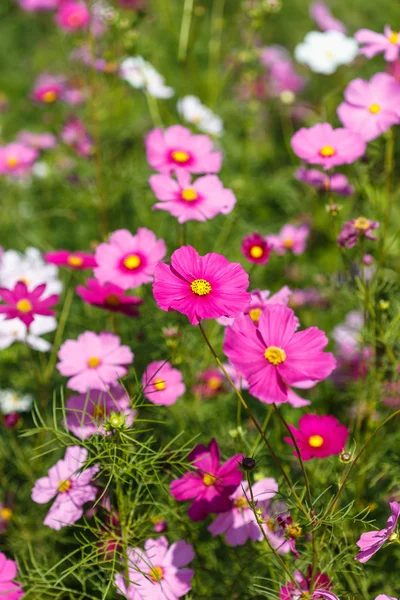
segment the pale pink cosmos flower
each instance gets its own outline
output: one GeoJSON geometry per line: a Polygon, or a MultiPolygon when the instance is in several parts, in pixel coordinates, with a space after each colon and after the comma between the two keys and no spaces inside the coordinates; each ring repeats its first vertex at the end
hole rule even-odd
{"type": "Polygon", "coordinates": [[[98,266],[94,270],[95,277],[101,284],[112,282],[124,289],[134,288],[152,281],[155,268],[158,262],[162,260],[166,253],[166,246],[164,240],[157,240],[155,235],[151,230],[144,228],[139,228],[135,236],[125,229],[117,230],[111,235],[108,242],[100,244],[96,249],[95,258],[98,266]]]}
{"type": "Polygon", "coordinates": [[[369,58],[371,58],[380,53],[383,53],[386,61],[391,62],[395,61],[400,56],[400,35],[398,31],[392,30],[390,26],[386,25],[384,29],[384,33],[380,34],[367,29],[361,29],[357,31],[354,37],[359,44],[363,44],[364,46],[360,48],[359,52],[369,58]]]}
{"type": "Polygon", "coordinates": [[[348,32],[344,24],[333,16],[329,8],[323,0],[317,0],[311,4],[310,9],[310,15],[317,25],[322,31],[338,31],[344,33],[348,32]]]}
{"type": "Polygon", "coordinates": [[[59,3],[59,0],[17,0],[22,10],[29,12],[50,11],[56,9],[59,3]]]}
{"type": "Polygon", "coordinates": [[[9,559],[2,553],[0,553],[0,597],[5,598],[5,600],[18,600],[23,597],[24,594],[21,586],[22,585],[15,581],[17,574],[17,565],[15,561],[9,559]]]}
{"type": "Polygon", "coordinates": [[[35,149],[30,146],[20,142],[13,142],[4,146],[0,146],[0,175],[8,175],[12,177],[22,177],[30,173],[33,165],[39,155],[36,149],[35,149]]]}
{"type": "Polygon", "coordinates": [[[58,26],[66,32],[74,32],[86,28],[90,21],[90,12],[85,3],[72,0],[65,0],[60,3],[55,19],[58,26]]]}
{"type": "Polygon", "coordinates": [[[45,150],[53,148],[57,145],[57,138],[53,134],[49,133],[37,133],[23,130],[18,133],[17,140],[22,143],[38,150],[45,150]]]}
{"type": "Polygon", "coordinates": [[[125,291],[120,287],[112,283],[101,284],[95,279],[90,279],[86,281],[86,287],[78,285],[76,289],[77,295],[81,297],[83,301],[89,304],[109,311],[123,314],[129,317],[138,317],[140,313],[138,307],[143,304],[143,299],[135,296],[127,295],[125,291]]]}
{"type": "Polygon", "coordinates": [[[93,152],[93,142],[91,137],[87,131],[83,122],[79,119],[75,117],[70,117],[62,128],[61,135],[62,141],[69,146],[79,155],[85,157],[91,156],[93,152]]]}
{"type": "Polygon", "coordinates": [[[99,334],[90,331],[86,331],[75,340],[68,340],[62,344],[58,354],[60,361],[57,365],[59,372],[64,376],[71,377],[67,384],[68,388],[84,393],[91,390],[108,390],[109,386],[115,384],[119,378],[127,374],[126,366],[133,362],[134,356],[129,347],[120,344],[120,338],[116,335],[109,332],[103,332],[99,334]]]}
{"type": "Polygon", "coordinates": [[[363,533],[357,543],[358,547],[362,551],[354,558],[362,563],[368,562],[376,552],[387,542],[399,541],[399,534],[396,530],[398,521],[400,516],[400,502],[395,501],[388,503],[392,514],[387,521],[385,529],[363,533]]]}
{"type": "Polygon", "coordinates": [[[287,402],[289,386],[306,389],[313,386],[318,382],[328,377],[336,366],[336,362],[332,354],[323,352],[328,340],[324,332],[315,327],[298,332],[298,322],[293,311],[284,305],[267,305],[260,316],[257,328],[249,316],[243,315],[236,318],[234,324],[226,329],[223,350],[234,368],[248,380],[250,393],[263,402],[270,403],[278,403],[287,402]]]}
{"type": "Polygon", "coordinates": [[[49,308],[53,306],[59,301],[59,295],[55,294],[46,297],[46,284],[39,285],[30,292],[25,282],[19,281],[15,284],[14,289],[0,288],[0,297],[5,304],[0,306],[0,314],[5,314],[5,320],[18,318],[25,324],[27,328],[34,322],[35,315],[54,316],[55,312],[49,308]]]}
{"type": "Polygon", "coordinates": [[[278,234],[271,234],[266,236],[266,240],[276,254],[280,256],[284,255],[289,251],[296,255],[300,255],[305,251],[307,242],[310,232],[310,228],[307,224],[301,225],[297,227],[290,224],[285,224],[278,234]]]}
{"type": "Polygon", "coordinates": [[[84,469],[84,465],[88,457],[88,451],[78,446],[70,446],[66,451],[64,459],[59,460],[49,471],[47,477],[43,477],[37,480],[32,490],[32,500],[37,503],[44,504],[55,498],[55,501],[46,516],[43,523],[53,529],[58,530],[67,525],[71,525],[81,518],[83,514],[83,505],[87,502],[96,500],[97,488],[91,483],[99,469],[98,465],[84,469]]]}
{"type": "Polygon", "coordinates": [[[345,164],[349,164],[354,162],[364,154],[366,149],[366,142],[359,134],[345,128],[333,129],[329,123],[319,123],[310,128],[303,128],[296,132],[292,138],[291,143],[292,148],[296,155],[308,163],[313,164],[320,164],[326,169],[345,164]]]}
{"type": "Polygon", "coordinates": [[[219,254],[211,253],[201,257],[192,246],[184,246],[172,253],[170,266],[163,263],[157,265],[154,274],[153,293],[158,306],[163,310],[168,311],[175,310],[187,315],[192,325],[196,325],[203,319],[211,319],[223,316],[234,317],[246,310],[250,300],[250,294],[246,293],[249,283],[248,275],[239,263],[229,263],[225,257],[219,254]]]}
{"type": "Polygon", "coordinates": [[[345,101],[338,106],[337,113],[343,125],[349,129],[361,135],[367,142],[376,138],[396,124],[400,124],[400,84],[390,75],[386,73],[377,73],[368,81],[358,78],[350,82],[344,93],[345,101]]]}
{"type": "Polygon", "coordinates": [[[267,95],[275,97],[280,96],[283,100],[285,92],[290,92],[294,100],[294,95],[302,91],[305,85],[305,81],[303,77],[297,73],[293,65],[290,55],[284,47],[277,45],[273,45],[262,48],[260,55],[260,61],[268,70],[267,95]]]}
{"type": "Polygon", "coordinates": [[[385,594],[380,594],[374,599],[377,600],[400,600],[393,597],[390,597],[385,594]]]}
{"type": "Polygon", "coordinates": [[[295,174],[296,179],[313,187],[319,191],[324,192],[331,192],[340,196],[348,196],[354,193],[354,186],[350,184],[347,177],[343,174],[337,173],[329,175],[316,169],[308,169],[304,167],[299,167],[295,174]]]}
{"type": "MultiPolygon", "coordinates": [[[[302,460],[307,461],[313,458],[325,458],[329,456],[340,454],[343,450],[348,439],[349,431],[347,427],[343,425],[332,415],[325,415],[319,416],[315,414],[306,414],[299,421],[299,430],[292,425],[288,425],[296,441],[302,460]]],[[[295,446],[291,437],[284,437],[285,442],[292,446],[295,446]]],[[[297,457],[297,450],[295,449],[292,454],[297,457]]]]}
{"type": "Polygon", "coordinates": [[[337,239],[338,245],[343,247],[350,248],[354,247],[360,239],[366,238],[374,241],[377,240],[377,236],[372,232],[380,226],[379,222],[371,220],[365,217],[361,216],[346,222],[345,222],[337,239]]]}
{"type": "MultiPolygon", "coordinates": [[[[244,545],[248,539],[255,541],[259,541],[263,539],[263,535],[258,524],[253,511],[249,504],[251,497],[249,489],[248,482],[242,482],[230,497],[232,502],[232,506],[230,510],[218,515],[208,528],[208,531],[214,536],[221,534],[225,534],[226,543],[232,546],[244,545]]],[[[251,486],[252,490],[256,509],[262,509],[266,501],[274,497],[278,491],[278,485],[275,479],[271,478],[265,478],[251,486]]]]}
{"type": "Polygon", "coordinates": [[[180,125],[175,125],[164,130],[160,129],[153,129],[147,136],[145,140],[147,159],[151,167],[161,173],[166,174],[170,173],[177,168],[183,168],[192,173],[198,174],[205,173],[216,173],[220,171],[222,160],[222,152],[214,151],[212,139],[205,135],[193,135],[190,130],[180,125]]]}
{"type": "Polygon", "coordinates": [[[182,539],[169,546],[166,538],[162,536],[157,539],[146,539],[143,550],[139,548],[128,548],[127,553],[128,563],[129,585],[126,581],[125,573],[115,575],[115,582],[118,593],[131,600],[177,600],[187,594],[191,588],[191,581],[194,575],[194,570],[185,568],[194,558],[195,554],[192,547],[182,539]]]}
{"type": "Polygon", "coordinates": [[[143,394],[151,403],[159,405],[172,405],[185,393],[186,388],[182,380],[182,373],[177,369],[173,368],[169,362],[163,361],[155,361],[148,365],[142,377],[143,394]]]}
{"type": "Polygon", "coordinates": [[[184,169],[177,168],[176,173],[177,181],[169,175],[157,174],[151,176],[149,180],[150,185],[157,199],[161,201],[155,204],[153,208],[167,211],[178,219],[179,224],[190,220],[205,221],[213,218],[218,214],[229,214],[235,206],[236,199],[232,191],[224,188],[220,179],[215,175],[207,175],[199,178],[192,182],[190,173],[184,169]]]}
{"type": "MultiPolygon", "coordinates": [[[[261,314],[265,306],[272,304],[281,304],[288,306],[292,292],[286,285],[277,292],[271,295],[270,290],[254,290],[250,292],[251,296],[250,305],[244,312],[244,314],[248,314],[254,323],[257,325],[261,314]]],[[[229,326],[234,324],[234,318],[221,317],[216,319],[218,323],[224,326],[229,326]]]]}

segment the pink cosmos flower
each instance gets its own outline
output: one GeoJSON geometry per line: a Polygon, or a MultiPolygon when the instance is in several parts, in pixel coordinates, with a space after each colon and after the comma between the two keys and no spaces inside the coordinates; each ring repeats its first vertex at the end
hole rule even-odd
{"type": "Polygon", "coordinates": [[[391,62],[395,61],[400,56],[400,36],[399,32],[393,31],[390,26],[386,25],[384,29],[384,34],[379,34],[373,31],[366,29],[362,29],[356,32],[354,37],[359,44],[366,44],[360,49],[360,53],[364,55],[368,58],[371,58],[380,53],[384,53],[384,57],[386,61],[391,62]]]}
{"type": "Polygon", "coordinates": [[[138,228],[136,235],[132,235],[128,230],[124,229],[115,231],[110,237],[108,242],[100,244],[96,249],[95,258],[98,266],[94,270],[95,276],[101,284],[112,282],[125,290],[139,286],[152,281],[156,264],[163,259],[166,253],[166,246],[164,240],[157,240],[155,235],[151,230],[144,228],[138,228]]]}
{"type": "Polygon", "coordinates": [[[336,166],[353,163],[365,153],[366,147],[365,140],[358,134],[348,129],[343,128],[335,129],[328,123],[319,123],[310,128],[303,128],[296,132],[292,138],[291,142],[292,148],[296,155],[308,163],[322,165],[326,170],[336,166]]]}
{"type": "Polygon", "coordinates": [[[173,497],[179,501],[185,501],[193,499],[188,511],[189,518],[194,521],[204,520],[208,514],[227,512],[231,507],[231,501],[229,497],[236,489],[242,479],[242,473],[239,467],[242,457],[239,453],[221,465],[219,446],[214,438],[207,447],[200,443],[188,456],[188,460],[196,470],[185,473],[183,477],[171,482],[170,491],[173,497]]]}
{"type": "Polygon", "coordinates": [[[59,6],[55,19],[58,26],[66,32],[74,32],[86,28],[90,21],[90,12],[85,3],[71,0],[64,0],[59,6]]]}
{"type": "Polygon", "coordinates": [[[185,393],[186,388],[182,380],[182,374],[178,369],[174,369],[170,363],[165,361],[155,361],[148,365],[143,375],[142,379],[143,393],[146,398],[154,404],[161,405],[172,405],[185,393]]]}
{"type": "MultiPolygon", "coordinates": [[[[349,433],[348,427],[340,424],[335,417],[328,415],[319,416],[315,414],[306,414],[299,421],[299,430],[290,424],[289,427],[295,438],[302,458],[305,461],[315,458],[325,458],[329,456],[340,454],[344,449],[349,433]]],[[[283,439],[289,444],[294,446],[292,439],[288,436],[283,439]]],[[[297,450],[292,453],[297,457],[297,450]]]]}
{"type": "Polygon", "coordinates": [[[161,263],[156,266],[154,273],[153,293],[158,306],[163,310],[168,311],[175,310],[187,315],[192,325],[196,325],[203,319],[210,319],[224,316],[235,317],[246,309],[250,301],[250,294],[246,293],[249,283],[248,275],[239,263],[229,263],[227,259],[221,255],[212,252],[201,257],[192,246],[183,246],[173,253],[171,259],[171,266],[161,263]]]}
{"type": "MultiPolygon", "coordinates": [[[[251,296],[250,306],[244,311],[244,314],[248,314],[256,326],[257,325],[261,314],[265,306],[272,304],[282,304],[287,306],[292,293],[290,289],[286,286],[284,286],[276,293],[272,295],[269,290],[254,290],[250,292],[251,296]]],[[[222,317],[217,319],[218,323],[224,326],[229,326],[233,324],[235,319],[233,318],[222,317]]]]}
{"type": "Polygon", "coordinates": [[[63,127],[61,133],[61,138],[63,142],[69,146],[79,155],[85,157],[91,156],[93,152],[93,142],[91,137],[87,131],[84,124],[81,120],[71,116],[67,121],[63,127]]]}
{"type": "Polygon", "coordinates": [[[32,323],[36,315],[54,316],[55,312],[49,308],[59,301],[59,295],[55,294],[43,298],[46,288],[46,284],[39,285],[29,292],[26,282],[18,281],[12,290],[5,288],[0,288],[0,297],[6,305],[0,305],[0,314],[6,314],[5,320],[19,318],[28,328],[32,323]]]}
{"type": "MultiPolygon", "coordinates": [[[[213,537],[217,535],[225,533],[225,537],[226,543],[232,546],[236,546],[245,544],[247,540],[258,541],[262,540],[263,536],[252,509],[248,506],[251,498],[247,482],[242,482],[230,497],[232,505],[230,510],[218,515],[208,528],[213,537]]],[[[275,496],[278,491],[278,485],[274,478],[266,478],[252,485],[253,496],[257,509],[262,509],[264,503],[275,496]]]]}
{"type": "Polygon", "coordinates": [[[400,600],[393,597],[390,597],[385,594],[380,594],[382,595],[377,596],[375,600],[400,600]]]}
{"type": "Polygon", "coordinates": [[[308,306],[325,307],[329,305],[328,301],[321,293],[318,289],[310,287],[312,288],[297,289],[293,290],[289,299],[288,305],[294,309],[304,306],[308,306]]]}
{"type": "Polygon", "coordinates": [[[125,290],[118,286],[112,283],[101,284],[95,279],[90,279],[86,281],[86,288],[83,286],[77,286],[76,291],[83,301],[87,303],[112,312],[117,312],[130,317],[138,317],[140,313],[138,307],[143,304],[143,300],[135,296],[131,296],[125,295],[125,290]]]}
{"type": "Polygon", "coordinates": [[[222,153],[213,150],[213,142],[207,135],[193,135],[188,128],[178,125],[167,128],[164,132],[162,129],[153,129],[147,136],[145,140],[147,159],[152,168],[164,174],[169,174],[177,168],[183,168],[192,173],[198,174],[205,173],[216,173],[220,171],[222,160],[222,153]]]}
{"type": "Polygon", "coordinates": [[[265,264],[268,262],[270,254],[272,248],[265,238],[257,233],[253,233],[243,238],[241,245],[241,250],[244,256],[251,262],[257,264],[265,264]]]}
{"type": "Polygon", "coordinates": [[[35,83],[32,95],[34,101],[46,104],[51,104],[58,100],[63,98],[66,88],[66,78],[61,75],[53,75],[46,73],[42,73],[38,78],[35,83]]]}
{"type": "Polygon", "coordinates": [[[81,251],[73,252],[66,250],[56,250],[58,251],[48,252],[43,255],[47,263],[61,266],[65,266],[76,270],[91,269],[96,266],[95,256],[81,251]]]}
{"type": "Polygon", "coordinates": [[[305,224],[298,227],[289,224],[285,224],[277,235],[273,234],[266,236],[266,240],[276,254],[280,256],[284,255],[288,251],[294,252],[292,254],[298,255],[302,254],[306,249],[306,245],[310,232],[309,226],[305,224]]]}
{"type": "Polygon", "coordinates": [[[25,144],[18,142],[13,142],[4,146],[0,146],[0,175],[8,175],[14,177],[20,177],[28,174],[39,155],[37,150],[25,144]]]}
{"type": "Polygon", "coordinates": [[[2,503],[0,503],[0,535],[1,535],[6,532],[8,528],[13,516],[13,511],[10,505],[6,505],[2,503]]]}
{"type": "MultiPolygon", "coordinates": [[[[327,575],[320,572],[316,572],[314,581],[316,589],[311,597],[311,600],[319,598],[325,598],[329,600],[338,600],[336,596],[330,591],[332,587],[331,581],[327,575]]],[[[307,593],[310,589],[312,578],[312,566],[310,565],[307,570],[307,574],[305,577],[298,569],[294,573],[294,578],[298,583],[302,592],[308,597],[307,593]]],[[[297,600],[299,597],[299,591],[293,582],[289,582],[283,587],[281,587],[279,600],[297,600]]]]}
{"type": "Polygon", "coordinates": [[[348,196],[354,193],[354,186],[349,183],[348,179],[345,175],[338,173],[330,175],[314,169],[307,169],[304,167],[299,167],[295,175],[296,179],[313,187],[322,192],[332,192],[337,195],[342,196],[348,196]]]}
{"type": "Polygon", "coordinates": [[[268,68],[268,72],[266,86],[266,95],[274,97],[281,96],[286,92],[292,92],[292,95],[301,92],[305,85],[305,81],[303,77],[297,73],[294,67],[290,56],[286,49],[281,46],[275,45],[271,45],[262,49],[260,55],[260,60],[261,64],[268,68]]]}
{"type": "Polygon", "coordinates": [[[47,476],[37,480],[32,490],[32,501],[41,504],[45,504],[55,497],[55,501],[46,516],[43,523],[53,529],[58,530],[67,525],[71,525],[81,518],[83,514],[83,505],[87,502],[95,500],[97,489],[91,482],[99,469],[98,465],[89,468],[83,469],[88,456],[88,451],[78,446],[72,446],[67,448],[64,459],[59,460],[49,471],[47,476]]]}
{"type": "Polygon", "coordinates": [[[41,134],[24,130],[20,131],[17,137],[17,141],[23,144],[31,147],[38,150],[45,150],[53,148],[57,145],[57,138],[53,134],[49,133],[43,133],[41,134]]]}
{"type": "Polygon", "coordinates": [[[194,570],[185,568],[195,557],[192,546],[181,540],[168,547],[168,540],[163,536],[157,539],[146,539],[143,550],[139,548],[127,548],[129,584],[128,586],[124,574],[117,574],[114,579],[119,592],[130,600],[177,600],[187,594],[191,588],[191,581],[194,575],[194,570]]]}
{"type": "Polygon", "coordinates": [[[330,10],[323,0],[317,0],[311,4],[310,9],[310,14],[311,18],[315,21],[318,27],[323,31],[338,31],[344,33],[348,32],[344,24],[333,16],[330,10]]]}
{"type": "Polygon", "coordinates": [[[65,427],[81,440],[86,439],[94,435],[105,435],[112,430],[113,421],[112,416],[122,414],[125,429],[130,427],[133,423],[136,412],[130,408],[130,399],[122,385],[116,384],[107,391],[93,391],[83,394],[72,396],[67,401],[65,410],[67,417],[65,427]]]}
{"type": "Polygon", "coordinates": [[[24,594],[21,585],[13,580],[17,575],[17,565],[15,561],[9,559],[2,553],[0,553],[0,596],[8,600],[19,600],[24,594]]]}
{"type": "Polygon", "coordinates": [[[233,209],[236,199],[232,191],[224,188],[222,183],[216,175],[208,175],[200,177],[191,183],[191,177],[188,171],[178,168],[176,172],[177,181],[168,175],[156,174],[150,177],[149,182],[155,195],[161,202],[156,203],[153,208],[167,211],[178,219],[179,224],[190,220],[205,221],[213,218],[218,214],[229,214],[233,209]]]}
{"type": "Polygon", "coordinates": [[[400,124],[400,84],[390,75],[386,73],[377,73],[368,81],[358,78],[349,83],[344,93],[345,101],[338,106],[337,113],[344,126],[360,135],[367,141],[373,140],[396,124],[400,124]]]}
{"type": "Polygon", "coordinates": [[[396,501],[388,503],[392,514],[387,521],[385,529],[363,533],[357,543],[358,547],[362,551],[354,558],[362,563],[366,562],[387,542],[398,541],[399,535],[396,531],[397,524],[400,516],[400,502],[394,502],[396,501]]]}
{"type": "Polygon", "coordinates": [[[328,340],[324,332],[314,327],[296,333],[298,322],[292,310],[283,305],[267,305],[259,317],[257,328],[249,316],[243,315],[236,318],[234,324],[226,329],[223,350],[234,368],[248,380],[250,393],[262,401],[268,403],[276,403],[287,402],[289,386],[308,388],[329,376],[336,366],[336,362],[332,354],[323,352],[328,340]]]}
{"type": "Polygon", "coordinates": [[[338,237],[338,245],[342,247],[351,248],[356,245],[360,238],[367,238],[374,241],[378,238],[371,232],[379,227],[379,222],[370,220],[362,216],[355,219],[353,219],[344,223],[341,231],[338,237]]]}
{"type": "Polygon", "coordinates": [[[22,10],[29,12],[48,11],[53,10],[58,7],[59,0],[17,0],[22,10]]]}
{"type": "Polygon", "coordinates": [[[56,366],[62,375],[72,378],[67,382],[67,387],[82,393],[92,390],[107,390],[109,386],[115,384],[119,378],[127,374],[126,366],[133,362],[134,356],[128,346],[120,345],[120,338],[112,333],[104,332],[97,334],[87,330],[75,340],[68,340],[62,344],[58,354],[60,361],[56,366]]]}
{"type": "Polygon", "coordinates": [[[213,398],[222,393],[226,392],[228,388],[226,379],[221,371],[216,368],[209,368],[204,371],[199,373],[196,378],[198,383],[192,386],[192,390],[194,394],[199,396],[203,400],[213,398]]]}

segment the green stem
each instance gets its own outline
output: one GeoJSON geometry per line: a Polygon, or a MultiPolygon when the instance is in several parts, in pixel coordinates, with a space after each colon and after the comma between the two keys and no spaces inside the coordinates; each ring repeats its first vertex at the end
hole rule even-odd
{"type": "Polygon", "coordinates": [[[183,13],[180,32],[178,54],[178,61],[182,62],[186,60],[188,47],[189,38],[192,16],[194,0],[185,0],[184,4],[183,13]]]}
{"type": "Polygon", "coordinates": [[[74,285],[70,284],[67,291],[64,302],[57,330],[55,336],[51,353],[47,367],[45,371],[44,378],[45,382],[49,380],[53,372],[57,359],[57,354],[68,318],[75,290],[74,285]]]}

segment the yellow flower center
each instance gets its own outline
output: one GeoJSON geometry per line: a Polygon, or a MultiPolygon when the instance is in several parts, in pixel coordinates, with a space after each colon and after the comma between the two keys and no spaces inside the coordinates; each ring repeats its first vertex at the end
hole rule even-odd
{"type": "Polygon", "coordinates": [[[12,510],[9,508],[5,507],[0,510],[0,518],[4,521],[9,521],[12,517],[12,510]]]}
{"type": "Polygon", "coordinates": [[[286,359],[286,355],[285,351],[281,348],[274,346],[269,346],[265,351],[264,357],[272,364],[274,365],[278,365],[285,361],[286,359]]]}
{"type": "Polygon", "coordinates": [[[286,529],[285,534],[287,538],[292,539],[297,539],[301,536],[302,532],[302,528],[297,524],[291,524],[286,527],[286,529]]]}
{"type": "Polygon", "coordinates": [[[283,240],[283,246],[288,249],[291,249],[293,247],[294,243],[293,239],[288,239],[290,238],[283,240]]]}
{"type": "Polygon", "coordinates": [[[203,477],[203,483],[207,486],[215,485],[214,484],[216,480],[216,476],[215,478],[214,476],[209,474],[205,474],[203,477]]]}
{"type": "Polygon", "coordinates": [[[308,442],[311,447],[315,448],[319,448],[323,445],[324,441],[323,437],[319,435],[312,435],[311,437],[310,435],[308,442]]]}
{"type": "Polygon", "coordinates": [[[67,492],[70,488],[71,486],[71,482],[68,480],[64,480],[60,482],[57,489],[58,489],[58,492],[63,493],[67,492]]]}
{"type": "Polygon", "coordinates": [[[263,256],[264,252],[262,247],[257,245],[252,247],[251,246],[250,253],[251,257],[254,258],[260,258],[263,256]]]}
{"type": "Polygon", "coordinates": [[[101,362],[99,358],[94,356],[89,358],[87,364],[89,368],[95,368],[99,366],[101,362]]]}
{"type": "Polygon", "coordinates": [[[160,567],[153,567],[150,571],[150,576],[153,581],[158,582],[162,579],[163,575],[163,569],[160,567]]]}
{"type": "Polygon", "coordinates": [[[51,103],[55,101],[57,97],[57,95],[55,91],[53,91],[49,90],[43,94],[42,99],[45,103],[51,103]]]}
{"type": "Polygon", "coordinates": [[[135,254],[133,254],[128,256],[124,259],[123,264],[127,269],[132,270],[133,270],[139,267],[141,263],[141,260],[139,256],[135,254]]]}
{"type": "Polygon", "coordinates": [[[84,261],[82,257],[72,255],[68,257],[67,262],[69,265],[77,267],[82,266],[82,265],[84,261]]]}
{"type": "Polygon", "coordinates": [[[388,540],[389,542],[393,542],[397,541],[399,536],[398,537],[398,533],[394,532],[389,536],[388,540]]]}
{"type": "Polygon", "coordinates": [[[253,322],[258,323],[260,316],[262,313],[262,309],[260,308],[254,308],[249,310],[249,315],[253,322]]]}
{"type": "Polygon", "coordinates": [[[215,390],[219,388],[221,385],[221,381],[219,378],[215,377],[210,377],[210,379],[208,381],[208,385],[211,389],[215,390]]]}
{"type": "Polygon", "coordinates": [[[212,289],[212,288],[209,282],[203,279],[197,279],[192,282],[190,287],[193,293],[199,296],[204,296],[210,293],[212,289]]]}
{"type": "Polygon", "coordinates": [[[276,531],[277,526],[276,525],[276,521],[275,523],[274,519],[271,518],[266,521],[266,525],[269,531],[273,532],[276,531]]]}
{"type": "Polygon", "coordinates": [[[367,218],[363,217],[359,217],[355,220],[354,225],[354,226],[356,229],[365,230],[363,231],[367,230],[370,225],[370,221],[367,218]]]}
{"type": "Polygon", "coordinates": [[[244,496],[240,496],[242,497],[237,498],[235,502],[235,507],[239,509],[244,509],[247,505],[248,507],[248,503],[245,497],[244,496]]]}
{"type": "Polygon", "coordinates": [[[183,151],[174,151],[172,154],[172,156],[173,160],[179,163],[186,163],[189,159],[189,154],[183,151]]]}
{"type": "Polygon", "coordinates": [[[109,306],[116,307],[120,305],[120,300],[118,296],[114,294],[110,294],[105,300],[105,304],[109,306]]]}
{"type": "Polygon", "coordinates": [[[161,391],[165,390],[167,386],[165,381],[159,378],[156,378],[154,382],[154,386],[157,390],[161,391]]]}
{"type": "Polygon", "coordinates": [[[389,39],[389,42],[393,44],[398,44],[399,40],[399,33],[397,32],[392,32],[388,39],[389,39]]]}
{"type": "Polygon", "coordinates": [[[12,156],[8,157],[6,162],[9,167],[16,167],[18,164],[18,160],[15,156],[12,156]]]}
{"type": "Polygon", "coordinates": [[[371,105],[370,105],[369,109],[370,113],[375,114],[379,113],[381,109],[380,105],[375,103],[371,105]]]}
{"type": "Polygon", "coordinates": [[[335,155],[336,151],[332,146],[326,145],[320,149],[320,155],[324,157],[330,157],[334,155],[335,155]]]}
{"type": "Polygon", "coordinates": [[[33,307],[31,302],[27,299],[21,299],[16,303],[16,307],[19,312],[23,313],[27,313],[31,311],[33,307]]]}
{"type": "Polygon", "coordinates": [[[192,188],[187,188],[182,191],[182,198],[186,201],[190,202],[195,200],[197,199],[197,195],[196,191],[192,188]]]}
{"type": "Polygon", "coordinates": [[[105,407],[101,405],[98,404],[94,406],[93,415],[96,420],[98,420],[103,419],[106,413],[105,407]]]}

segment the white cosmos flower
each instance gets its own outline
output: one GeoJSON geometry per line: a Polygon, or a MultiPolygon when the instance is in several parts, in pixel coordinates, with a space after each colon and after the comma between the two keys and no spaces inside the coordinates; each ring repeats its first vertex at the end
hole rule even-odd
{"type": "Polygon", "coordinates": [[[177,102],[177,108],[179,113],[186,121],[195,125],[202,131],[212,135],[219,136],[223,135],[223,123],[222,119],[213,113],[210,109],[203,105],[198,97],[191,95],[187,95],[177,102]]]}
{"type": "Polygon", "coordinates": [[[62,284],[58,277],[58,269],[55,265],[47,264],[44,260],[39,250],[32,247],[28,247],[24,254],[14,250],[5,251],[2,255],[0,261],[0,287],[13,288],[16,283],[20,280],[24,281],[28,287],[30,291],[40,284],[46,284],[46,296],[53,294],[59,294],[62,290],[62,284]]]}
{"type": "Polygon", "coordinates": [[[2,315],[0,319],[0,350],[7,348],[16,342],[20,342],[25,343],[33,349],[42,352],[47,352],[51,347],[50,342],[41,338],[42,335],[49,333],[57,329],[57,320],[52,316],[35,315],[35,318],[29,329],[29,334],[27,334],[27,326],[18,318],[6,320],[2,315]]]}
{"type": "Polygon", "coordinates": [[[21,395],[16,392],[12,390],[0,390],[0,409],[3,414],[9,414],[15,412],[25,412],[30,410],[33,402],[33,397],[27,394],[21,395]]]}
{"type": "Polygon", "coordinates": [[[156,98],[170,98],[175,94],[174,89],[165,85],[165,79],[150,63],[146,61],[140,56],[125,58],[120,66],[120,75],[125,80],[133,87],[137,89],[142,89],[146,91],[152,96],[156,98]]]}
{"type": "Polygon", "coordinates": [[[297,61],[307,65],[313,72],[325,74],[329,75],[335,72],[338,66],[351,63],[358,54],[358,45],[355,40],[338,31],[314,32],[313,30],[306,35],[304,41],[295,48],[294,55],[297,61]]]}

